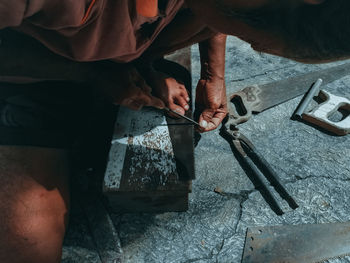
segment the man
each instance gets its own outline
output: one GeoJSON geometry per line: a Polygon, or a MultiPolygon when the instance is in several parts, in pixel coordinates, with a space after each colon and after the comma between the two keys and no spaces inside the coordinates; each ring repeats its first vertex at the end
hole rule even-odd
{"type": "Polygon", "coordinates": [[[183,86],[169,76],[165,76],[152,68],[152,60],[170,52],[194,43],[199,43],[202,69],[196,92],[196,103],[201,105],[202,113],[199,119],[203,132],[215,129],[226,115],[226,99],[224,79],[224,67],[226,34],[235,35],[250,43],[254,49],[307,62],[327,61],[349,57],[348,32],[349,24],[348,13],[350,2],[346,0],[160,0],[129,1],[125,0],[19,0],[9,1],[1,0],[0,5],[0,32],[1,36],[0,57],[0,74],[2,82],[0,86],[1,107],[0,152],[0,262],[59,262],[69,207],[68,177],[70,170],[68,156],[69,148],[83,124],[76,118],[88,110],[91,91],[88,86],[96,86],[112,103],[124,105],[134,109],[149,106],[161,108],[165,105],[183,114],[187,109],[189,98],[183,86]]]}

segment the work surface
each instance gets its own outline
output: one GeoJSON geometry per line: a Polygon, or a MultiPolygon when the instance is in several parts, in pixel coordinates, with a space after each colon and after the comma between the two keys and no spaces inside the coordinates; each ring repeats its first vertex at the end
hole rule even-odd
{"type": "MultiPolygon", "coordinates": [[[[287,213],[279,217],[272,211],[252,184],[233,155],[230,146],[216,131],[203,134],[195,150],[195,161],[196,177],[190,197],[189,210],[183,213],[144,214],[112,214],[111,216],[120,238],[124,256],[124,262],[162,262],[167,263],[174,262],[228,262],[239,263],[241,259],[246,229],[251,226],[266,225],[341,222],[350,220],[350,135],[341,137],[331,136],[302,123],[289,120],[300,99],[300,97],[259,114],[240,126],[241,131],[254,142],[255,146],[271,164],[299,205],[299,209],[291,210],[287,204],[281,201],[283,210],[287,213]],[[220,189],[219,193],[213,189],[220,189]]],[[[226,79],[228,93],[241,89],[248,85],[265,83],[331,66],[333,64],[315,65],[305,65],[272,56],[259,54],[250,49],[249,45],[235,38],[229,38],[227,50],[226,79]]],[[[85,227],[81,224],[79,229],[68,234],[76,238],[76,242],[66,242],[62,262],[101,262],[85,227]]],[[[336,95],[350,96],[350,75],[323,87],[336,95]]],[[[193,88],[195,88],[199,75],[199,58],[197,46],[193,46],[192,53],[193,88]]],[[[350,262],[349,258],[330,260],[329,263],[350,262]]]]}

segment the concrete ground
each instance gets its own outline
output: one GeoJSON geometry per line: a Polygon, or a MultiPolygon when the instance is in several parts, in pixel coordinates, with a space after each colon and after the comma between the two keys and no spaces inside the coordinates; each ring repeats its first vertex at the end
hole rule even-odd
{"type": "MultiPolygon", "coordinates": [[[[299,209],[291,210],[285,201],[280,201],[285,212],[284,216],[276,216],[250,181],[233,155],[230,146],[216,131],[203,134],[195,150],[196,172],[197,179],[193,182],[193,191],[190,197],[190,209],[184,213],[144,214],[115,214],[111,215],[120,238],[124,256],[124,262],[129,263],[166,263],[179,262],[186,263],[195,262],[199,263],[224,262],[240,263],[246,230],[249,226],[314,223],[341,222],[350,220],[350,160],[350,136],[337,137],[328,135],[312,127],[300,122],[289,120],[299,101],[300,97],[254,116],[247,123],[240,125],[241,131],[254,142],[255,146],[266,158],[278,174],[299,205],[299,209]],[[215,187],[221,189],[221,193],[214,192],[215,187]]],[[[227,52],[226,76],[227,92],[231,93],[252,84],[262,84],[326,67],[333,64],[315,65],[305,65],[285,59],[258,53],[252,50],[249,45],[235,38],[229,37],[227,52]]],[[[86,222],[73,218],[72,227],[66,239],[62,262],[100,262],[86,222]]],[[[350,98],[350,75],[323,87],[336,95],[343,95],[350,98]]],[[[194,45],[192,57],[193,83],[194,88],[199,76],[199,58],[198,49],[194,45]]],[[[350,262],[350,257],[326,261],[330,263],[350,262]]],[[[76,218],[83,218],[78,210],[76,218]]]]}

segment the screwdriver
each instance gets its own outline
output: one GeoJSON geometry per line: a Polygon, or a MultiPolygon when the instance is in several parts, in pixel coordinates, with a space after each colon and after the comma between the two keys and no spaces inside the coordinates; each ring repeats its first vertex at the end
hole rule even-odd
{"type": "Polygon", "coordinates": [[[164,110],[169,113],[172,113],[190,122],[195,125],[198,125],[199,127],[199,123],[188,117],[177,112],[166,107],[165,106],[164,110]]]}

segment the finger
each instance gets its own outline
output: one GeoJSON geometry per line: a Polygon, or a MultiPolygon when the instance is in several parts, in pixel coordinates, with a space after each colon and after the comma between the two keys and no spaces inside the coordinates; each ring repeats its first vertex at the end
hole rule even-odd
{"type": "Polygon", "coordinates": [[[184,87],[183,91],[182,89],[180,95],[187,101],[185,102],[189,102],[190,101],[190,97],[189,96],[186,88],[184,87]]]}
{"type": "MultiPolygon", "coordinates": [[[[168,106],[169,108],[170,109],[177,112],[178,113],[182,115],[186,114],[185,113],[185,112],[184,108],[172,102],[169,102],[168,106]]],[[[178,118],[180,117],[175,114],[169,113],[169,116],[176,118],[178,118]]]]}
{"type": "Polygon", "coordinates": [[[211,131],[215,129],[220,125],[222,121],[225,117],[227,113],[225,113],[227,112],[222,110],[215,112],[215,113],[211,120],[208,124],[207,128],[204,129],[204,133],[205,132],[211,131]]]}
{"type": "Polygon", "coordinates": [[[176,104],[182,107],[184,110],[185,111],[189,110],[189,106],[187,102],[184,98],[185,97],[179,96],[175,97],[174,100],[175,104],[176,104]]]}
{"type": "Polygon", "coordinates": [[[201,114],[199,118],[199,123],[200,125],[199,130],[202,132],[206,131],[210,122],[211,122],[213,115],[214,117],[215,111],[216,110],[209,109],[205,109],[201,114]]]}

